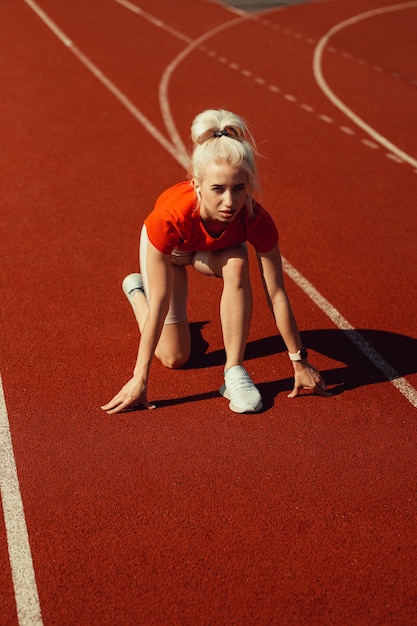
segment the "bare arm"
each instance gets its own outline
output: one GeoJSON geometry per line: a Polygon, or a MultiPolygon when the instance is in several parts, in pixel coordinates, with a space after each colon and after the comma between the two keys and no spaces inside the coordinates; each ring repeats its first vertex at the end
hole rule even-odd
{"type": "MultiPolygon", "coordinates": [[[[269,253],[258,253],[258,260],[265,291],[269,306],[274,316],[277,327],[286,345],[288,352],[295,353],[299,351],[302,346],[299,330],[285,289],[283,276],[281,255],[277,244],[269,253]]],[[[329,395],[324,381],[317,370],[306,359],[305,360],[292,362],[294,369],[294,388],[288,397],[295,397],[304,388],[322,395],[329,395]]]]}
{"type": "Polygon", "coordinates": [[[150,369],[155,350],[161,334],[164,322],[169,306],[172,281],[172,269],[170,255],[165,255],[158,251],[153,245],[149,243],[148,254],[148,276],[150,290],[152,297],[149,307],[149,313],[143,326],[135,365],[132,377],[112,399],[109,403],[101,408],[110,414],[117,413],[137,401],[147,408],[155,408],[147,401],[147,388],[150,369]]]}

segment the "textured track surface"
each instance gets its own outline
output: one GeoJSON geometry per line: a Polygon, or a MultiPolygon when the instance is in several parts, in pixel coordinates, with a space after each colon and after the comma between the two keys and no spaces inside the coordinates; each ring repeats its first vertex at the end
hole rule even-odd
{"type": "Polygon", "coordinates": [[[282,625],[417,625],[416,583],[417,363],[416,289],[417,243],[416,46],[417,2],[382,5],[381,0],[318,1],[246,16],[205,0],[137,0],[135,5],[107,0],[41,0],[39,5],[24,1],[0,2],[1,233],[1,370],[5,400],[0,412],[2,510],[0,537],[0,622],[5,625],[282,625]],[[131,310],[119,287],[123,276],[137,269],[137,245],[141,224],[161,190],[184,177],[183,156],[193,115],[208,107],[227,107],[247,117],[261,152],[262,199],[277,221],[288,271],[287,286],[306,345],[335,395],[330,398],[303,396],[290,401],[291,368],[268,311],[254,261],[251,265],[256,306],[245,363],[263,395],[264,411],[257,415],[234,415],[217,391],[222,381],[223,354],[218,312],[221,283],[190,273],[190,314],[195,345],[193,360],[185,371],[166,371],[155,361],[148,397],[159,406],[155,411],[134,411],[110,418],[99,409],[128,377],[135,359],[137,332],[131,310]]]}

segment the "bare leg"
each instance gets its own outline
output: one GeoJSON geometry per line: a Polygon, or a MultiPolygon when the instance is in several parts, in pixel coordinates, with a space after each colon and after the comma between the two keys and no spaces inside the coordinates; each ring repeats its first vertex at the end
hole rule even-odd
{"type": "Polygon", "coordinates": [[[223,269],[224,286],[220,306],[220,312],[226,356],[225,370],[233,366],[242,364],[248,337],[252,311],[252,293],[249,278],[248,264],[247,259],[229,258],[223,269]]]}
{"type": "MultiPolygon", "coordinates": [[[[191,338],[188,320],[184,320],[176,323],[165,324],[162,331],[155,353],[155,356],[162,362],[164,366],[171,368],[177,368],[182,366],[188,361],[191,351],[191,338]]],[[[135,291],[133,295],[132,302],[136,319],[138,323],[139,329],[142,333],[143,326],[149,311],[147,300],[143,293],[139,291],[135,291]]],[[[173,290],[177,289],[181,289],[182,293],[186,293],[187,287],[187,275],[185,267],[182,267],[173,265],[173,290]]]]}
{"type": "Polygon", "coordinates": [[[224,285],[220,305],[220,313],[226,357],[225,369],[242,364],[250,326],[252,311],[252,294],[249,277],[249,267],[247,251],[244,246],[210,253],[207,259],[202,262],[197,258],[193,264],[198,271],[223,278],[224,285]]]}

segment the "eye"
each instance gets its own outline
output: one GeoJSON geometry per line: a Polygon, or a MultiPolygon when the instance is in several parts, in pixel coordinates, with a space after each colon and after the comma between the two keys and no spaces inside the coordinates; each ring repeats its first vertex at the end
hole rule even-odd
{"type": "Polygon", "coordinates": [[[217,193],[221,193],[220,194],[224,192],[224,188],[222,186],[218,185],[214,185],[213,187],[212,185],[212,190],[217,193]]]}

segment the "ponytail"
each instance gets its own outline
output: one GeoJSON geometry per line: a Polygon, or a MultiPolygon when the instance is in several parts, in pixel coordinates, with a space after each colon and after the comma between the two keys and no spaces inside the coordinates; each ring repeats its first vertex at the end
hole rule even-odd
{"type": "Polygon", "coordinates": [[[253,203],[252,194],[258,185],[255,159],[256,149],[254,140],[244,120],[236,114],[225,110],[206,110],[196,116],[191,127],[191,137],[193,144],[191,159],[191,177],[196,179],[200,184],[204,176],[208,164],[214,162],[226,162],[232,166],[241,168],[248,175],[249,199],[248,206],[250,211],[253,203]]]}

